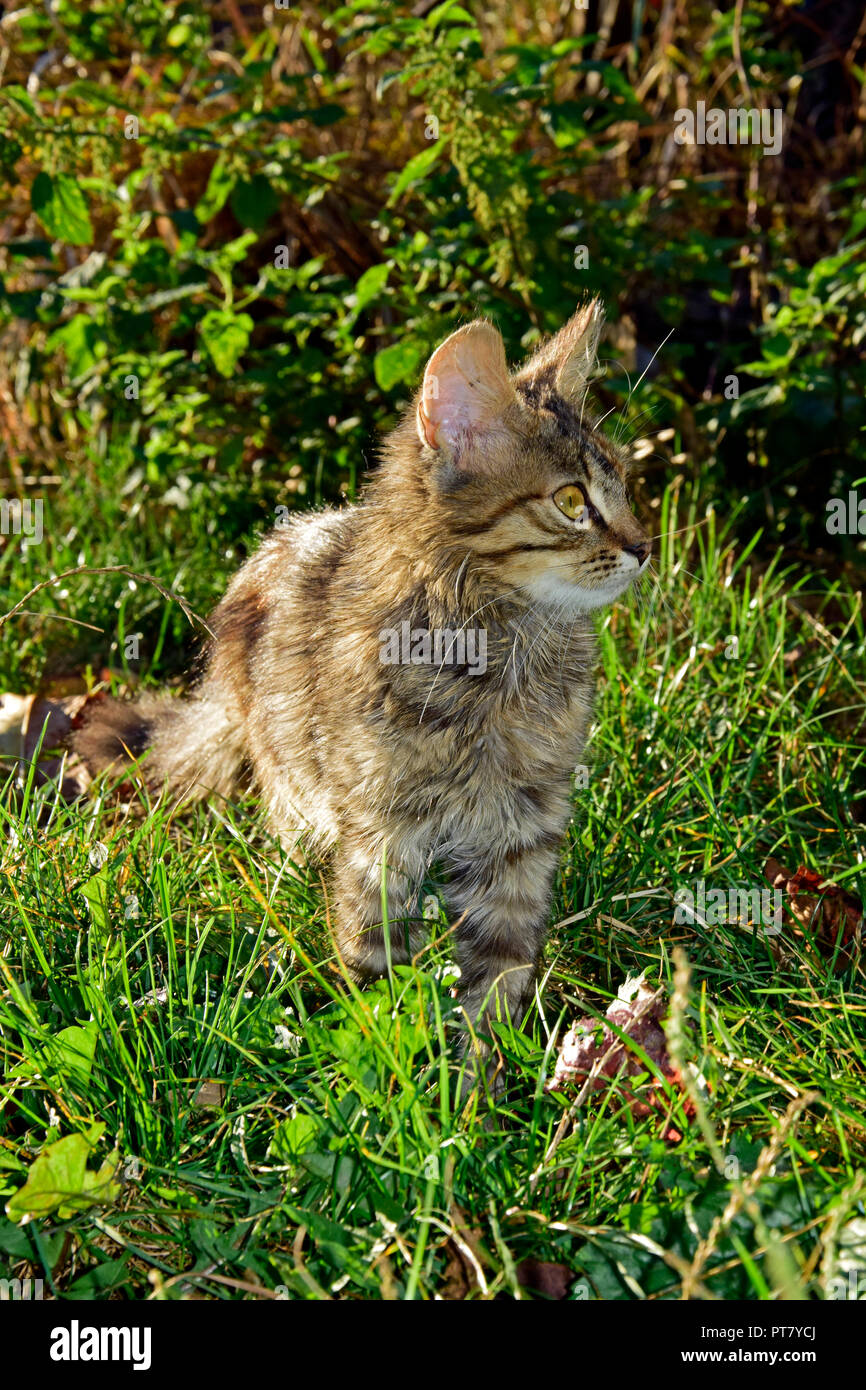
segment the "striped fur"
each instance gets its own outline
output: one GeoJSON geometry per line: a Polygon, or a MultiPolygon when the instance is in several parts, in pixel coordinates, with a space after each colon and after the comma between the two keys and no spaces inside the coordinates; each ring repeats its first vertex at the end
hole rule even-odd
{"type": "Polygon", "coordinates": [[[500,1007],[519,1018],[536,977],[561,842],[570,814],[570,776],[582,753],[593,696],[594,645],[590,613],[625,589],[645,562],[646,536],[630,511],[623,459],[590,423],[585,398],[601,317],[596,303],[585,308],[515,376],[508,375],[498,334],[487,324],[470,324],[436,350],[412,410],[385,443],[380,466],[361,505],[303,515],[272,533],[232,581],[212,620],[215,637],[204,679],[190,700],[155,699],[96,716],[80,747],[95,768],[150,742],[145,768],[154,780],[186,795],[227,794],[245,765],[252,770],[271,821],[290,853],[301,838],[317,852],[333,851],[337,944],[344,963],[360,979],[385,967],[380,883],[385,858],[392,959],[405,962],[424,943],[418,889],[433,864],[444,868],[467,1013],[475,1020],[500,1007]],[[487,665],[482,674],[457,665],[382,665],[380,633],[409,621],[412,630],[485,628],[487,665]],[[551,495],[570,482],[581,486],[590,504],[579,525],[564,517],[551,495]]]}

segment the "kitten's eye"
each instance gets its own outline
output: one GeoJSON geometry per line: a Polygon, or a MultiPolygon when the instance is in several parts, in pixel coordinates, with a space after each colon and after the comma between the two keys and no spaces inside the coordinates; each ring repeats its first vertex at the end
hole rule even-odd
{"type": "Polygon", "coordinates": [[[562,487],[553,495],[553,500],[562,513],[572,520],[585,520],[587,516],[587,510],[584,495],[579,487],[570,484],[562,487]]]}

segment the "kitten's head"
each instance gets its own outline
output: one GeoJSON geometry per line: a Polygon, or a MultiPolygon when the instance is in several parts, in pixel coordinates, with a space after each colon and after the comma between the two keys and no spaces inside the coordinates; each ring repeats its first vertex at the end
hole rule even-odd
{"type": "Polygon", "coordinates": [[[581,308],[558,334],[513,375],[508,372],[502,338],[492,325],[479,320],[455,332],[434,352],[427,366],[415,416],[422,471],[440,539],[470,549],[477,564],[503,588],[523,590],[533,598],[573,612],[595,609],[614,600],[649,563],[650,540],[630,510],[624,459],[590,422],[586,399],[603,316],[597,299],[581,308]]]}

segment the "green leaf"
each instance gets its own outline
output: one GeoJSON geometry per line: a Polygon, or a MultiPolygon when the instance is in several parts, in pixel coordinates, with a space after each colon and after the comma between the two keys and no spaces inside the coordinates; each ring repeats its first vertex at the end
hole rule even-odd
{"type": "Polygon", "coordinates": [[[85,1300],[104,1299],[110,1292],[126,1283],[129,1276],[126,1264],[130,1256],[126,1252],[122,1257],[101,1263],[73,1282],[64,1292],[64,1297],[68,1299],[85,1300]]]}
{"type": "Polygon", "coordinates": [[[73,1081],[83,1088],[89,1079],[94,1059],[98,1034],[98,1025],[93,1021],[83,1027],[74,1025],[66,1028],[46,1040],[44,1045],[31,1043],[28,1047],[26,1060],[12,1070],[9,1075],[24,1077],[44,1076],[56,1080],[73,1081]]]}
{"type": "Polygon", "coordinates": [[[269,1156],[285,1163],[294,1162],[305,1152],[313,1147],[319,1137],[319,1124],[313,1116],[302,1112],[278,1125],[269,1149],[269,1156]]]}
{"type": "Polygon", "coordinates": [[[353,307],[358,312],[379,295],[387,280],[390,268],[389,263],[382,263],[371,267],[363,273],[356,284],[353,307]]]}
{"type": "Polygon", "coordinates": [[[18,84],[10,84],[0,91],[0,100],[10,103],[32,118],[36,118],[39,112],[36,105],[24,87],[18,84]]]}
{"type": "Polygon", "coordinates": [[[181,48],[185,46],[193,36],[193,31],[188,24],[182,22],[175,24],[170,28],[166,37],[167,45],[172,48],[181,48]]]}
{"type": "Polygon", "coordinates": [[[432,29],[447,19],[450,23],[475,25],[476,21],[468,11],[453,0],[445,0],[445,3],[441,4],[429,13],[425,21],[428,27],[432,29]]]}
{"type": "Polygon", "coordinates": [[[63,93],[64,97],[81,97],[91,105],[105,110],[122,104],[122,96],[111,86],[105,86],[90,80],[75,80],[66,87],[63,93]]]}
{"type": "Polygon", "coordinates": [[[310,120],[312,124],[318,127],[325,127],[337,123],[346,113],[344,107],[334,103],[327,103],[322,106],[303,112],[304,118],[310,120]]]}
{"type": "Polygon", "coordinates": [[[0,1250],[13,1261],[24,1260],[33,1262],[41,1258],[49,1269],[55,1265],[61,1254],[66,1241],[66,1231],[61,1229],[50,1235],[44,1226],[39,1232],[39,1247],[34,1243],[32,1231],[0,1217],[0,1250]]]}
{"type": "Polygon", "coordinates": [[[411,158],[403,168],[397,178],[391,191],[387,205],[391,206],[410,185],[424,177],[433,166],[446,143],[445,136],[441,138],[411,158]]]}
{"type": "Polygon", "coordinates": [[[0,165],[6,177],[10,178],[15,165],[24,153],[24,148],[17,140],[5,133],[0,143],[0,165]]]}
{"type": "Polygon", "coordinates": [[[103,1123],[91,1127],[87,1135],[78,1133],[56,1141],[46,1146],[30,1167],[27,1181],[6,1204],[6,1212],[11,1220],[56,1213],[62,1220],[95,1204],[115,1202],[121,1186],[113,1180],[117,1164],[117,1154],[109,1156],[97,1171],[87,1169],[87,1161],[105,1128],[103,1123]]]}
{"type": "Polygon", "coordinates": [[[251,317],[246,314],[236,314],[226,310],[215,310],[206,314],[199,325],[199,330],[207,350],[220,374],[225,377],[229,377],[247,346],[254,325],[251,317]]]}
{"type": "Polygon", "coordinates": [[[320,127],[337,123],[346,113],[344,107],[333,103],[329,103],[319,107],[306,107],[279,105],[263,112],[252,120],[273,123],[291,123],[301,120],[308,120],[313,124],[320,127]]]}
{"type": "Polygon", "coordinates": [[[12,1260],[32,1260],[34,1252],[30,1237],[31,1233],[20,1227],[7,1221],[1,1221],[0,1226],[0,1250],[12,1260]]]}
{"type": "Polygon", "coordinates": [[[75,379],[81,377],[94,365],[95,359],[94,349],[99,341],[97,327],[88,314],[79,313],[75,315],[65,324],[51,335],[46,342],[46,351],[53,352],[59,347],[63,349],[70,378],[75,379]]]}
{"type": "Polygon", "coordinates": [[[382,390],[390,390],[396,385],[413,377],[417,371],[423,356],[423,351],[419,344],[410,339],[380,350],[376,355],[374,362],[374,371],[377,382],[382,390]]]}
{"type": "Polygon", "coordinates": [[[24,238],[7,241],[5,249],[12,257],[27,257],[50,258],[52,254],[51,242],[43,238],[24,238]]]}
{"type": "Polygon", "coordinates": [[[31,192],[31,204],[33,210],[51,236],[74,245],[82,245],[93,241],[93,231],[85,198],[76,180],[66,175],[60,174],[53,177],[42,171],[35,178],[31,192]]]}
{"type": "Polygon", "coordinates": [[[558,149],[566,149],[578,143],[587,136],[587,127],[584,108],[578,101],[564,101],[554,105],[541,108],[540,115],[542,122],[546,127],[558,149]]]}
{"type": "Polygon", "coordinates": [[[81,892],[88,904],[90,915],[94,925],[101,934],[107,933],[109,929],[109,919],[107,902],[108,892],[108,879],[107,868],[104,866],[83,885],[81,892]]]}
{"type": "Polygon", "coordinates": [[[83,1086],[89,1081],[95,1055],[98,1032],[98,1026],[94,1021],[82,1027],[73,1025],[61,1030],[53,1040],[52,1061],[57,1071],[83,1086]]]}
{"type": "Polygon", "coordinates": [[[195,218],[203,225],[207,224],[224,205],[232,192],[237,179],[236,173],[230,169],[224,156],[220,155],[212,167],[206,187],[194,210],[195,218]]]}
{"type": "Polygon", "coordinates": [[[268,178],[262,174],[255,174],[251,179],[237,182],[232,192],[230,202],[233,213],[242,226],[251,228],[258,232],[262,231],[271,217],[279,207],[279,200],[268,178]]]}

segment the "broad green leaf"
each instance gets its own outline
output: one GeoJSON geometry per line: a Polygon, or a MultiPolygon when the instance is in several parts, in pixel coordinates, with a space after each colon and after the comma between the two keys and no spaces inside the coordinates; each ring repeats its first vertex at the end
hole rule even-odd
{"type": "Polygon", "coordinates": [[[396,385],[415,376],[419,367],[423,354],[419,344],[411,340],[406,340],[380,350],[376,355],[374,362],[374,371],[377,383],[384,390],[390,390],[396,385]]]}
{"type": "Polygon", "coordinates": [[[7,1215],[14,1220],[55,1213],[63,1220],[97,1203],[103,1204],[116,1201],[121,1186],[113,1180],[118,1160],[116,1155],[109,1156],[97,1170],[88,1169],[87,1161],[106,1126],[99,1124],[91,1127],[88,1134],[74,1134],[47,1145],[29,1168],[27,1181],[6,1204],[7,1215]]]}
{"type": "Polygon", "coordinates": [[[358,312],[378,296],[387,281],[390,268],[386,262],[371,267],[361,275],[356,285],[354,296],[354,308],[358,312]]]}
{"type": "Polygon", "coordinates": [[[540,115],[542,122],[548,130],[558,149],[566,149],[578,143],[586,137],[587,127],[584,108],[577,101],[564,101],[551,106],[541,108],[540,115]]]}
{"type": "Polygon", "coordinates": [[[5,249],[11,256],[16,257],[50,258],[52,253],[51,242],[43,238],[24,238],[7,241],[5,249]]]}
{"type": "Polygon", "coordinates": [[[81,313],[75,315],[49,337],[46,343],[46,351],[53,351],[60,347],[64,352],[70,378],[74,380],[82,376],[95,362],[94,348],[99,340],[99,336],[96,325],[89,315],[81,313]]]}
{"type": "Polygon", "coordinates": [[[390,207],[410,185],[424,177],[435,163],[446,143],[445,137],[441,137],[427,148],[411,158],[404,167],[398,176],[392,189],[388,201],[390,207]]]}
{"type": "Polygon", "coordinates": [[[43,1043],[28,1046],[28,1058],[9,1074],[24,1077],[44,1076],[49,1078],[71,1080],[84,1087],[89,1079],[94,1059],[98,1034],[98,1025],[93,1021],[82,1027],[75,1025],[63,1029],[43,1043]]]}
{"type": "Polygon", "coordinates": [[[445,3],[438,6],[428,14],[425,22],[430,29],[434,28],[446,20],[452,23],[476,25],[476,21],[468,11],[453,0],[445,0],[445,3]]]}
{"type": "Polygon", "coordinates": [[[31,204],[33,210],[51,236],[74,245],[82,245],[93,241],[93,231],[85,198],[76,180],[64,174],[51,176],[43,171],[36,176],[31,191],[31,204]]]}
{"type": "Polygon", "coordinates": [[[270,1145],[269,1153],[271,1157],[283,1162],[294,1162],[305,1152],[312,1148],[320,1137],[320,1125],[314,1117],[305,1113],[299,1113],[278,1125],[270,1145]]]}
{"type": "Polygon", "coordinates": [[[129,1274],[127,1265],[130,1254],[126,1253],[118,1259],[106,1261],[96,1266],[77,1279],[65,1289],[64,1295],[67,1299],[90,1300],[104,1299],[114,1289],[120,1287],[128,1280],[129,1274]]]}
{"type": "Polygon", "coordinates": [[[250,179],[237,182],[231,194],[230,203],[233,213],[241,225],[260,232],[279,207],[279,199],[268,178],[262,174],[256,174],[250,179]]]}
{"type": "Polygon", "coordinates": [[[51,1051],[52,1060],[57,1070],[83,1086],[89,1081],[95,1055],[98,1033],[98,1026],[94,1021],[82,1027],[74,1025],[61,1030],[53,1040],[51,1051]]]}
{"type": "Polygon", "coordinates": [[[346,113],[344,107],[334,103],[327,103],[319,107],[309,110],[303,113],[304,118],[310,120],[312,124],[318,127],[325,127],[337,123],[346,113]]]}
{"type": "Polygon", "coordinates": [[[18,140],[5,133],[0,142],[0,165],[6,177],[10,177],[15,165],[24,153],[24,148],[18,140]]]}
{"type": "Polygon", "coordinates": [[[253,325],[253,319],[248,314],[236,314],[226,310],[215,310],[206,314],[199,325],[199,330],[206,348],[221,375],[229,378],[248,344],[253,325]]]}
{"type": "Polygon", "coordinates": [[[66,1242],[66,1231],[61,1229],[50,1235],[44,1225],[39,1234],[39,1251],[32,1238],[32,1234],[26,1228],[13,1223],[0,1216],[0,1251],[12,1260],[27,1260],[32,1262],[41,1256],[48,1268],[52,1268],[60,1257],[66,1242]]]}

